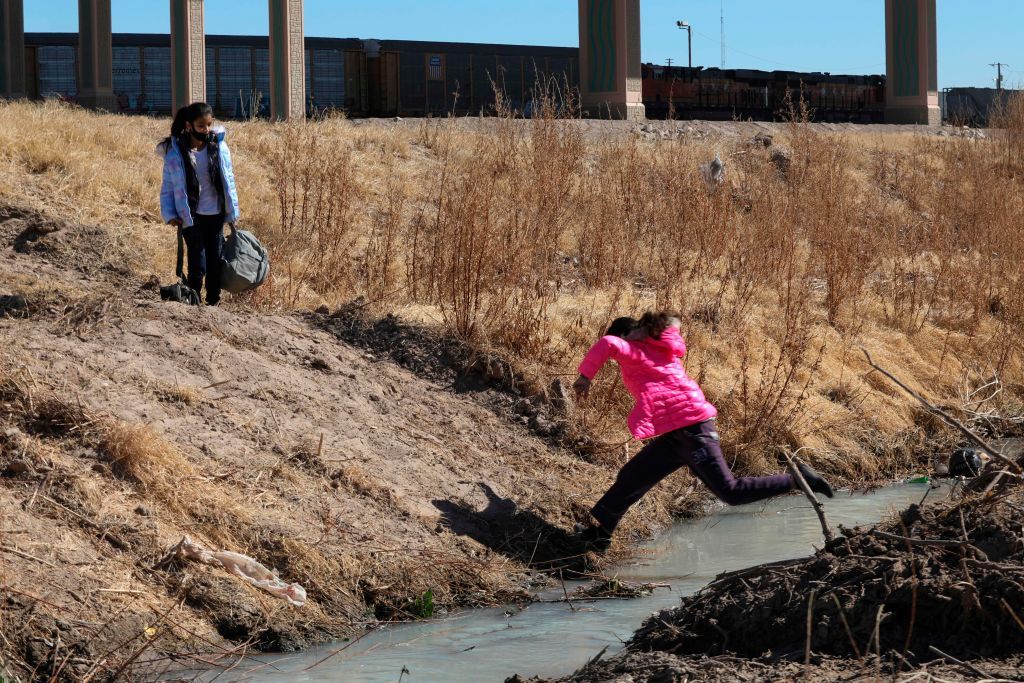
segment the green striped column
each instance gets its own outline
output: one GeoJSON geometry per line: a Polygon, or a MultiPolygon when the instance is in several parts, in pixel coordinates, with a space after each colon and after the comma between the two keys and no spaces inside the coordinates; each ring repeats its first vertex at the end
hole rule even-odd
{"type": "Polygon", "coordinates": [[[111,15],[111,0],[79,0],[78,6],[79,10],[79,102],[84,106],[96,109],[112,111],[116,110],[116,103],[113,92],[111,15]]]}
{"type": "Polygon", "coordinates": [[[885,0],[887,51],[886,120],[893,123],[937,124],[941,122],[939,103],[937,69],[937,27],[936,0],[885,0]]]}
{"type": "Polygon", "coordinates": [[[194,102],[206,100],[206,66],[203,0],[170,0],[171,36],[172,109],[175,113],[180,108],[194,102]]]}
{"type": "Polygon", "coordinates": [[[273,119],[282,120],[305,116],[305,55],[303,13],[303,0],[269,0],[270,30],[271,112],[273,119]]]}
{"type": "Polygon", "coordinates": [[[615,9],[614,0],[586,0],[586,48],[588,56],[588,63],[583,73],[586,80],[587,91],[591,93],[612,93],[616,91],[616,69],[617,65],[615,9]]]}
{"type": "Polygon", "coordinates": [[[0,97],[9,98],[20,98],[26,96],[23,0],[0,0],[0,97]]]}
{"type": "Polygon", "coordinates": [[[590,116],[622,118],[644,118],[641,88],[641,71],[640,0],[579,0],[580,52],[580,88],[583,107],[590,116]]]}

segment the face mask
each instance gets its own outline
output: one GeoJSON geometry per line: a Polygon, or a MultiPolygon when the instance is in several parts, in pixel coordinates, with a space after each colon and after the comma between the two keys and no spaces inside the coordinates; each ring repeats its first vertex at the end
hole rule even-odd
{"type": "Polygon", "coordinates": [[[196,142],[205,143],[209,141],[211,136],[209,133],[200,133],[192,129],[191,135],[196,142]]]}

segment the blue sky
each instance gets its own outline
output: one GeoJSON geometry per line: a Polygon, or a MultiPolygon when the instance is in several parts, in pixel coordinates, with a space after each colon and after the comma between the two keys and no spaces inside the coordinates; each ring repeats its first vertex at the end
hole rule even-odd
{"type": "MultiPolygon", "coordinates": [[[[835,73],[884,73],[884,0],[642,0],[643,59],[663,64],[668,57],[679,63],[686,61],[686,33],[675,28],[676,19],[688,20],[694,27],[694,64],[716,66],[721,62],[720,2],[724,2],[726,27],[726,67],[831,71],[835,73]]],[[[305,0],[306,34],[320,36],[534,44],[573,46],[578,44],[577,1],[571,0],[305,0]]],[[[1024,0],[938,0],[940,86],[992,86],[995,70],[988,64],[999,61],[1012,65],[1006,74],[1008,87],[1024,84],[1024,0]]],[[[266,34],[267,13],[265,0],[206,0],[207,33],[266,34]]],[[[112,0],[115,32],[169,32],[167,0],[112,0]]],[[[25,0],[26,31],[77,31],[77,2],[73,0],[25,0]]]]}

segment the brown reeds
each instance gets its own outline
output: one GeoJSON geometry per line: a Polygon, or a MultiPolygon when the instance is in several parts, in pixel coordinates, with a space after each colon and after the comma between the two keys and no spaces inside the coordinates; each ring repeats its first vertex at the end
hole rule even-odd
{"type": "MultiPolygon", "coordinates": [[[[396,311],[509,358],[543,387],[557,374],[567,374],[612,317],[654,307],[680,314],[691,351],[686,365],[720,407],[724,439],[742,468],[776,467],[765,446],[814,447],[811,459],[847,452],[839,468],[853,476],[898,466],[875,459],[876,452],[906,453],[880,444],[902,440],[915,419],[898,397],[879,393],[851,348],[863,344],[901,374],[924,378],[923,392],[949,396],[961,394],[963,377],[999,377],[1008,387],[1022,382],[1024,256],[1019,235],[1024,208],[1020,169],[1024,104],[1012,98],[999,119],[1006,129],[982,139],[825,132],[794,102],[770,149],[738,139],[673,138],[655,143],[632,135],[602,135],[574,118],[579,108],[569,89],[541,80],[532,96],[528,119],[500,102],[495,117],[434,119],[415,126],[355,123],[336,117],[281,126],[252,122],[230,125],[245,219],[272,249],[274,280],[251,299],[266,309],[339,304],[361,296],[377,313],[396,311]],[[697,169],[717,152],[727,162],[727,181],[709,192],[697,169]]],[[[0,135],[0,183],[16,200],[53,209],[58,186],[84,216],[153,218],[159,162],[146,148],[163,131],[155,122],[131,120],[133,150],[152,162],[143,173],[121,176],[101,141],[62,131],[96,116],[52,105],[4,104],[0,114],[9,124],[0,135]],[[75,152],[54,157],[41,135],[13,135],[22,119],[71,144],[75,152]],[[65,178],[85,176],[108,186],[112,168],[121,201],[106,190],[88,192],[65,178]]],[[[629,400],[610,374],[594,388],[607,411],[588,410],[587,427],[600,443],[620,443],[629,400]]],[[[169,262],[169,236],[154,226],[140,238],[161,268],[169,262]]]]}

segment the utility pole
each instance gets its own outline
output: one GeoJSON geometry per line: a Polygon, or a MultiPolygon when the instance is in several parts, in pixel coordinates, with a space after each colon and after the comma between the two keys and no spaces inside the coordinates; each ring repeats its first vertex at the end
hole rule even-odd
{"type": "Polygon", "coordinates": [[[693,66],[692,59],[692,26],[686,21],[677,21],[677,27],[682,30],[686,30],[688,34],[688,65],[691,70],[693,66]]]}
{"type": "Polygon", "coordinates": [[[1003,63],[996,62],[998,63],[991,63],[990,66],[997,68],[997,72],[996,85],[997,91],[1003,91],[1003,82],[1002,67],[1009,67],[1010,65],[1003,63]]]}
{"type": "Polygon", "coordinates": [[[669,58],[665,61],[667,61],[667,65],[670,69],[671,68],[673,60],[672,58],[669,58]]]}

